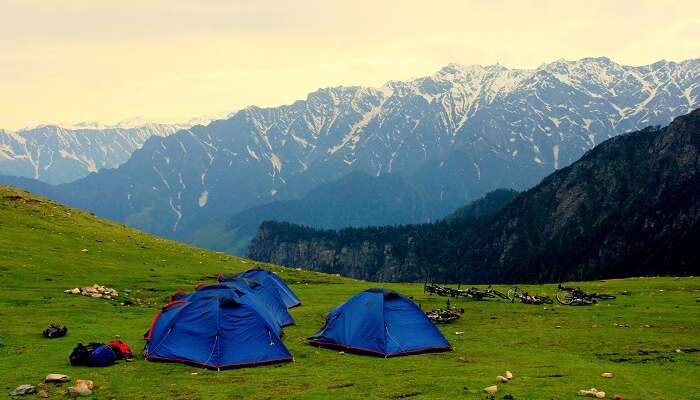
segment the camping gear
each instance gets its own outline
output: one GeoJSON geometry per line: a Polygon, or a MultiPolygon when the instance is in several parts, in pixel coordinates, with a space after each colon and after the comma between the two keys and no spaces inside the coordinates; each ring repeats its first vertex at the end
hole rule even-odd
{"type": "Polygon", "coordinates": [[[398,292],[382,289],[369,289],[358,294],[336,308],[327,316],[325,325],[321,330],[308,339],[309,343],[319,346],[366,353],[388,357],[435,351],[444,351],[451,350],[451,346],[442,334],[414,302],[398,292]]]}
{"type": "Polygon", "coordinates": [[[264,285],[273,284],[278,287],[282,295],[282,298],[287,308],[291,308],[301,305],[301,301],[287,285],[283,279],[273,272],[259,268],[253,268],[241,273],[233,275],[223,275],[219,276],[219,281],[224,282],[238,278],[243,278],[257,281],[264,285]],[[269,280],[265,278],[270,278],[269,280]]]}
{"type": "Polygon", "coordinates": [[[67,327],[63,325],[58,325],[51,323],[43,332],[43,336],[47,338],[57,338],[65,336],[67,333],[67,327]]]}
{"type": "Polygon", "coordinates": [[[91,343],[86,346],[79,342],[69,357],[71,365],[76,366],[103,367],[109,366],[115,362],[117,358],[117,356],[111,347],[102,343],[91,343]]]}
{"type": "Polygon", "coordinates": [[[268,321],[282,327],[292,324],[294,322],[286,307],[279,298],[274,298],[255,291],[251,288],[252,282],[247,283],[241,282],[238,280],[224,282],[212,285],[201,285],[192,293],[183,297],[177,296],[172,297],[175,299],[183,299],[189,301],[193,301],[208,298],[213,298],[232,297],[236,299],[240,302],[248,304],[255,309],[268,321]]]}
{"type": "Polygon", "coordinates": [[[280,339],[282,331],[280,327],[264,309],[259,308],[255,302],[245,301],[241,298],[251,294],[220,296],[203,294],[221,291],[223,285],[213,285],[199,289],[185,300],[170,301],[154,318],[146,338],[147,342],[144,356],[149,361],[171,361],[188,363],[214,369],[251,366],[263,364],[291,361],[292,357],[280,339]]]}
{"type": "Polygon", "coordinates": [[[115,353],[118,359],[131,360],[133,359],[133,353],[130,347],[119,338],[117,335],[114,340],[108,343],[108,344],[112,349],[115,353]]]}

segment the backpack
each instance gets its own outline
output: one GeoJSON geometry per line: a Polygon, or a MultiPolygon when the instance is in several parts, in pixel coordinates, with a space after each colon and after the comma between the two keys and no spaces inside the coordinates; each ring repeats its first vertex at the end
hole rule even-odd
{"type": "Polygon", "coordinates": [[[112,349],[115,353],[118,359],[122,359],[129,360],[133,359],[133,353],[130,347],[125,343],[119,339],[117,339],[107,343],[112,349]]]}
{"type": "Polygon", "coordinates": [[[79,342],[72,352],[69,358],[71,365],[76,366],[104,367],[110,365],[116,361],[117,357],[111,347],[102,343],[92,343],[85,345],[79,342]]]}
{"type": "Polygon", "coordinates": [[[67,327],[62,325],[60,325],[50,324],[43,332],[43,336],[47,338],[58,338],[66,335],[67,331],[67,327]]]}

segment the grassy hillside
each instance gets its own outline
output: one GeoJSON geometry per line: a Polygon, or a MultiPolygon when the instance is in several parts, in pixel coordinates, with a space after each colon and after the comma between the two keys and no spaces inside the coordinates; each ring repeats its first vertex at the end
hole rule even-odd
{"type": "MultiPolygon", "coordinates": [[[[515,380],[500,387],[497,398],[510,393],[517,399],[574,398],[578,389],[594,387],[632,399],[700,399],[697,383],[700,361],[700,278],[654,278],[582,283],[583,288],[619,294],[619,300],[590,307],[531,306],[501,302],[458,301],[454,304],[465,309],[465,315],[455,323],[440,327],[456,349],[452,352],[386,359],[348,354],[308,346],[303,340],[322,325],[324,314],[357,291],[379,285],[309,272],[272,267],[289,282],[305,304],[291,311],[298,324],[285,329],[284,341],[295,357],[295,363],[215,372],[179,364],[146,362],[142,359],[101,369],[70,367],[67,355],[77,342],[106,341],[118,333],[136,350],[143,348],[142,336],[156,310],[174,289],[189,290],[199,281],[212,281],[215,273],[239,271],[253,266],[252,262],[171,242],[111,223],[18,190],[0,187],[0,363],[1,389],[8,391],[23,383],[38,384],[47,373],[65,373],[72,377],[95,380],[97,399],[147,399],[390,398],[445,399],[482,397],[481,388],[493,384],[495,376],[509,369],[515,374],[515,380]],[[118,302],[62,294],[64,289],[96,283],[130,291],[130,296],[145,304],[138,306],[121,306],[118,302]],[[50,321],[69,325],[69,335],[53,341],[41,338],[41,331],[50,321]],[[600,379],[600,372],[615,372],[614,379],[600,379]]],[[[424,308],[444,305],[444,299],[424,295],[420,284],[383,285],[413,296],[424,308]]],[[[551,293],[554,285],[528,287],[535,292],[551,293]]],[[[52,398],[66,388],[49,388],[52,398]]]]}

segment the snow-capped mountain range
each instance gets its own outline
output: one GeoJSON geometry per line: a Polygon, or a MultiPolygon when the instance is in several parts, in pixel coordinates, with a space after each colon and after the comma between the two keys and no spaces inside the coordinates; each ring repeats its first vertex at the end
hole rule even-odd
{"type": "Polygon", "coordinates": [[[321,183],[333,181],[357,170],[377,176],[390,173],[404,176],[430,198],[437,218],[496,188],[528,189],[553,170],[567,166],[600,142],[615,135],[650,125],[667,124],[672,118],[700,106],[700,59],[677,62],[662,61],[642,67],[620,65],[606,58],[587,58],[575,61],[558,60],[535,69],[509,69],[501,65],[481,66],[448,65],[430,76],[404,82],[392,81],[379,88],[341,87],[321,89],[292,104],[273,108],[247,107],[230,118],[186,129],[166,137],[153,136],[125,163],[115,170],[104,170],[58,189],[49,195],[69,203],[158,234],[173,236],[186,235],[207,224],[244,209],[274,200],[300,197],[321,183]]]}
{"type": "Polygon", "coordinates": [[[121,121],[113,125],[109,125],[89,121],[77,123],[45,124],[14,131],[0,129],[0,174],[31,178],[52,184],[71,182],[103,168],[115,168],[123,163],[152,136],[164,137],[178,131],[199,124],[208,124],[214,118],[200,117],[180,123],[167,124],[150,122],[142,118],[137,117],[121,121]]]}

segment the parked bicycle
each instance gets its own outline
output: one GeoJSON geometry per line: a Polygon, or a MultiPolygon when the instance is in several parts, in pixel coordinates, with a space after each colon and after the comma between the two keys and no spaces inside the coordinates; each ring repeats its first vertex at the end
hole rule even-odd
{"type": "Polygon", "coordinates": [[[595,304],[600,300],[608,300],[615,299],[617,296],[601,293],[587,293],[577,287],[568,287],[558,284],[556,298],[559,303],[563,305],[590,305],[595,304]]]}
{"type": "Polygon", "coordinates": [[[508,292],[507,297],[511,302],[515,302],[517,300],[524,304],[538,305],[545,304],[553,304],[553,300],[549,296],[541,295],[530,295],[527,291],[523,292],[516,286],[509,289],[508,292]]]}

